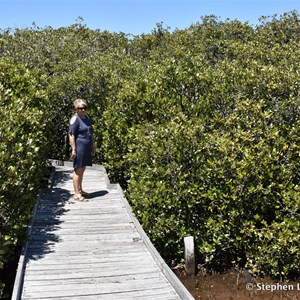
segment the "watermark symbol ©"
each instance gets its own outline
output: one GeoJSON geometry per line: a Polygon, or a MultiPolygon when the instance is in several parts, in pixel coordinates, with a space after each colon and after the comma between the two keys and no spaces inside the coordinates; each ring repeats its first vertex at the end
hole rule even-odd
{"type": "Polygon", "coordinates": [[[294,284],[289,284],[275,283],[271,284],[259,283],[254,284],[252,283],[247,283],[246,285],[246,289],[249,291],[255,290],[258,291],[272,291],[270,292],[279,291],[300,291],[300,283],[294,284]]]}

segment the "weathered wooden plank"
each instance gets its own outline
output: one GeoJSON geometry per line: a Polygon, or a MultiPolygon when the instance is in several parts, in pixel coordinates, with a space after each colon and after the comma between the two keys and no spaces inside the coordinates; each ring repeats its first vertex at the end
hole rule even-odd
{"type": "Polygon", "coordinates": [[[70,256],[64,255],[50,254],[42,258],[42,260],[37,258],[31,257],[33,258],[28,259],[27,264],[28,265],[40,264],[44,265],[51,264],[55,265],[60,264],[67,262],[75,264],[79,262],[91,262],[89,263],[98,262],[124,261],[130,261],[142,256],[152,258],[152,256],[143,249],[134,249],[131,251],[121,251],[123,252],[118,251],[112,252],[112,251],[86,256],[88,255],[81,255],[74,253],[70,256]]]}
{"type": "Polygon", "coordinates": [[[122,216],[122,214],[117,214],[113,217],[112,218],[110,214],[103,214],[98,216],[100,217],[98,218],[88,218],[88,216],[84,217],[85,216],[81,217],[71,216],[67,218],[61,219],[54,219],[45,217],[45,218],[40,217],[36,220],[34,224],[39,226],[42,225],[49,225],[53,224],[53,226],[56,225],[62,225],[62,223],[67,224],[65,223],[73,224],[84,225],[89,223],[98,224],[105,224],[115,224],[119,223],[130,222],[129,221],[128,217],[122,216]]]}
{"type": "MultiPolygon", "coordinates": [[[[170,295],[170,292],[162,292],[158,294],[154,294],[150,291],[151,295],[146,295],[146,292],[141,295],[140,294],[139,292],[133,292],[117,293],[106,295],[87,295],[81,296],[80,300],[130,300],[134,299],[151,300],[173,300],[174,296],[170,295]]],[[[68,298],[62,297],[56,297],[55,300],[65,300],[68,298]]],[[[29,297],[31,298],[25,297],[27,298],[22,298],[25,300],[38,299],[40,298],[35,298],[29,297]]]]}
{"type": "MultiPolygon", "coordinates": [[[[161,275],[156,272],[152,272],[146,271],[148,272],[143,272],[131,274],[124,274],[112,276],[106,276],[94,277],[91,279],[90,277],[86,278],[77,278],[66,279],[64,280],[64,284],[75,284],[90,283],[91,281],[96,284],[114,283],[123,282],[127,282],[127,281],[139,279],[139,280],[146,279],[157,279],[161,278],[161,275]]],[[[42,278],[39,280],[32,280],[28,281],[26,287],[33,286],[41,286],[45,289],[50,285],[61,285],[62,281],[61,280],[57,278],[49,281],[50,280],[45,280],[42,278]]]]}
{"type": "MultiPolygon", "coordinates": [[[[135,299],[150,300],[174,300],[176,296],[173,291],[170,291],[170,289],[164,288],[157,289],[147,290],[139,291],[125,291],[121,292],[119,291],[106,294],[100,293],[93,293],[93,295],[80,295],[80,298],[67,298],[63,296],[59,296],[55,297],[56,300],[74,299],[87,300],[131,300],[135,299]]],[[[31,295],[30,297],[26,295],[23,299],[25,300],[34,299],[50,299],[48,298],[42,298],[37,295],[31,295]]]]}
{"type": "MultiPolygon", "coordinates": [[[[65,212],[64,213],[57,216],[54,216],[55,212],[41,212],[37,213],[36,218],[36,222],[41,219],[45,218],[53,220],[67,221],[70,220],[78,220],[78,218],[86,219],[89,220],[93,220],[91,219],[98,220],[97,216],[100,218],[116,219],[122,218],[129,221],[131,219],[126,215],[124,215],[124,210],[121,208],[116,209],[110,208],[111,209],[107,208],[104,210],[100,210],[98,214],[93,212],[91,209],[89,214],[89,210],[83,212],[79,211],[73,211],[69,213],[65,212]],[[110,214],[115,213],[112,215],[110,214]]],[[[80,208],[86,208],[81,203],[79,204],[83,206],[80,208]]]]}
{"type": "Polygon", "coordinates": [[[105,288],[102,288],[103,284],[101,281],[98,286],[94,283],[87,284],[80,282],[75,282],[75,291],[73,288],[72,295],[67,289],[74,286],[72,284],[45,286],[41,286],[35,290],[32,286],[29,293],[24,294],[33,298],[38,295],[42,299],[44,295],[47,297],[51,296],[59,297],[70,297],[74,296],[74,292],[78,297],[80,294],[80,299],[91,296],[91,295],[100,297],[99,299],[110,294],[110,299],[135,299],[139,296],[146,296],[150,297],[157,296],[153,299],[176,299],[176,295],[174,291],[171,287],[167,287],[159,278],[157,282],[149,280],[139,280],[133,279],[126,282],[119,281],[111,282],[107,282],[104,284],[105,288]],[[46,296],[44,291],[48,291],[46,296]],[[145,283],[147,286],[145,289],[145,283]]]}
{"type": "MultiPolygon", "coordinates": [[[[25,278],[25,282],[34,281],[38,281],[45,280],[50,281],[59,279],[61,282],[65,282],[71,279],[76,279],[80,280],[85,278],[89,278],[91,279],[99,277],[109,277],[125,275],[134,275],[139,274],[144,271],[139,271],[135,268],[130,268],[122,269],[117,266],[107,269],[101,269],[91,272],[88,270],[80,271],[82,272],[75,271],[67,273],[62,271],[57,273],[53,272],[45,273],[47,272],[26,272],[25,278]]],[[[149,266],[145,272],[149,272],[150,273],[155,272],[159,273],[157,267],[153,266],[149,266]]]]}
{"type": "Polygon", "coordinates": [[[27,254],[28,259],[27,263],[38,260],[42,262],[43,261],[48,259],[50,260],[57,261],[67,259],[75,259],[85,257],[92,257],[96,259],[100,257],[108,257],[116,255],[134,255],[138,256],[140,253],[144,253],[145,251],[144,245],[137,247],[133,245],[130,247],[114,247],[111,245],[106,245],[100,249],[75,250],[63,250],[54,252],[54,251],[45,253],[40,253],[35,251],[28,251],[28,256],[27,254]]]}
{"type": "Polygon", "coordinates": [[[34,231],[34,235],[31,237],[31,241],[43,240],[48,239],[55,236],[59,234],[59,236],[66,240],[72,239],[78,240],[78,238],[83,239],[87,239],[91,238],[96,240],[102,237],[106,238],[108,235],[114,239],[115,238],[124,236],[125,237],[141,237],[133,228],[119,228],[119,230],[111,230],[110,232],[106,229],[101,232],[101,228],[97,230],[82,226],[81,228],[67,229],[60,229],[53,232],[44,232],[34,231]],[[88,231],[87,233],[87,229],[92,229],[88,231]]]}
{"type": "Polygon", "coordinates": [[[146,247],[141,243],[132,243],[132,241],[128,242],[102,243],[94,243],[93,247],[86,246],[82,244],[78,243],[79,244],[73,243],[73,246],[60,248],[55,247],[55,243],[50,244],[45,246],[43,243],[38,244],[38,243],[32,244],[34,243],[29,243],[28,249],[28,253],[32,254],[37,253],[40,255],[48,255],[50,253],[55,251],[56,254],[67,255],[72,255],[73,253],[84,252],[90,254],[94,254],[106,252],[115,250],[124,251],[131,251],[135,249],[140,249],[146,247]]]}
{"type": "Polygon", "coordinates": [[[123,260],[118,259],[114,260],[108,260],[108,259],[100,261],[85,261],[79,260],[76,264],[76,262],[65,261],[64,263],[56,264],[27,264],[31,267],[29,272],[34,271],[44,271],[48,273],[52,271],[59,271],[64,270],[69,271],[82,269],[95,270],[102,268],[114,267],[115,266],[119,268],[124,267],[124,268],[131,267],[134,262],[134,267],[144,267],[146,270],[148,265],[154,265],[154,262],[152,258],[143,254],[138,257],[134,258],[126,258],[126,261],[124,261],[124,257],[122,257],[123,260]]]}
{"type": "Polygon", "coordinates": [[[78,285],[80,284],[72,285],[54,286],[53,290],[49,287],[45,290],[35,289],[31,288],[28,292],[25,288],[25,296],[26,294],[30,297],[32,295],[39,295],[40,299],[46,298],[53,298],[58,296],[71,297],[78,297],[74,299],[81,299],[80,297],[84,295],[91,295],[96,294],[100,295],[105,294],[112,294],[117,292],[136,291],[140,291],[141,293],[146,290],[168,289],[171,293],[172,290],[170,286],[166,288],[166,283],[160,280],[151,282],[145,281],[131,281],[130,284],[121,282],[116,284],[114,283],[107,283],[104,285],[90,284],[86,284],[78,285]]]}
{"type": "Polygon", "coordinates": [[[67,215],[65,214],[60,215],[58,218],[53,216],[55,213],[55,211],[52,211],[37,213],[36,217],[36,221],[43,219],[57,220],[64,221],[71,220],[86,219],[91,221],[92,220],[97,220],[102,217],[109,217],[109,219],[117,219],[121,217],[126,220],[129,220],[127,216],[123,216],[123,212],[124,213],[122,208],[105,208],[101,210],[94,210],[92,209],[84,211],[73,211],[67,215]]]}
{"type": "Polygon", "coordinates": [[[74,258],[66,259],[56,258],[56,261],[53,261],[53,258],[45,260],[44,258],[42,262],[39,260],[32,260],[26,264],[31,267],[29,269],[46,269],[48,270],[56,268],[63,268],[66,266],[70,267],[74,266],[78,264],[83,265],[88,265],[93,264],[93,266],[106,266],[116,264],[114,265],[120,264],[125,260],[128,262],[132,263],[136,261],[141,260],[145,261],[149,260],[149,264],[154,262],[145,254],[140,253],[137,257],[133,255],[130,256],[129,253],[124,253],[123,255],[115,256],[104,256],[93,258],[86,258],[83,256],[78,256],[74,258]]]}
{"type": "Polygon", "coordinates": [[[61,299],[73,299],[80,300],[84,299],[103,300],[107,299],[108,300],[131,300],[135,299],[152,300],[174,300],[176,296],[172,291],[165,289],[162,292],[161,289],[154,289],[156,290],[130,291],[119,291],[113,292],[106,294],[93,292],[92,294],[78,294],[74,295],[66,296],[55,295],[55,297],[41,297],[37,294],[35,295],[31,295],[23,299],[56,299],[54,300],[61,299]],[[146,296],[146,294],[150,294],[146,296]]]}
{"type": "Polygon", "coordinates": [[[88,236],[93,237],[98,235],[102,236],[110,234],[115,235],[125,235],[127,234],[132,235],[132,234],[136,235],[137,233],[130,226],[122,227],[118,226],[112,227],[111,230],[106,227],[98,227],[94,228],[91,226],[85,225],[80,228],[72,227],[68,226],[67,228],[50,230],[47,232],[42,229],[36,229],[33,231],[34,235],[30,240],[32,241],[49,239],[54,240],[58,235],[63,238],[69,238],[69,237],[74,239],[74,236],[78,236],[79,238],[83,238],[84,236],[88,236]],[[87,230],[90,232],[87,234],[87,230]]]}
{"type": "MultiPolygon", "coordinates": [[[[97,263],[92,264],[81,264],[78,266],[70,265],[60,266],[55,269],[49,265],[49,269],[39,266],[34,268],[26,274],[28,280],[43,280],[47,278],[52,278],[51,280],[57,279],[57,278],[66,280],[67,279],[82,278],[103,277],[107,277],[125,275],[140,274],[138,273],[142,271],[137,271],[132,265],[126,264],[120,264],[119,267],[117,263],[95,264],[97,263]],[[126,272],[121,270],[121,267],[126,268],[126,272]]],[[[136,267],[138,267],[142,270],[147,270],[147,272],[151,272],[158,271],[153,265],[148,266],[138,263],[137,262],[136,267]]]]}

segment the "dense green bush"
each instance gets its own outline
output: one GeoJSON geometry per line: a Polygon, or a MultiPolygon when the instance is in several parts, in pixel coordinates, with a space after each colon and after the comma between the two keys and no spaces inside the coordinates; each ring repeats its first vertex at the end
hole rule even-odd
{"type": "Polygon", "coordinates": [[[38,184],[38,176],[47,157],[68,159],[67,128],[69,119],[73,111],[72,103],[75,98],[85,98],[89,104],[89,114],[94,122],[98,156],[95,161],[106,165],[111,179],[122,184],[136,214],[157,248],[170,263],[179,263],[183,255],[183,236],[194,235],[196,244],[197,262],[209,268],[227,268],[236,265],[274,276],[299,276],[299,189],[299,44],[300,20],[297,12],[290,12],[279,17],[263,18],[257,28],[238,21],[220,22],[216,17],[210,16],[184,30],[169,31],[160,24],[149,34],[135,36],[90,30],[80,23],[57,29],[36,27],[3,31],[0,35],[0,46],[1,70],[0,100],[7,113],[0,116],[1,167],[8,172],[1,174],[1,236],[0,261],[5,261],[10,245],[16,244],[29,216],[38,184]],[[45,151],[46,139],[52,147],[45,151]]]}
{"type": "Polygon", "coordinates": [[[0,60],[0,74],[1,78],[0,89],[0,104],[1,108],[0,121],[0,167],[2,171],[0,175],[0,222],[1,226],[0,239],[0,269],[10,259],[15,252],[15,246],[20,244],[20,239],[24,238],[24,235],[31,212],[32,207],[35,202],[38,186],[45,170],[46,163],[45,158],[47,154],[46,120],[47,116],[46,109],[46,95],[40,87],[36,74],[33,74],[24,67],[20,65],[15,65],[10,62],[0,60]]]}
{"type": "MultiPolygon", "coordinates": [[[[228,23],[218,23],[208,20],[202,25],[191,27],[188,35],[181,32],[174,33],[174,40],[169,40],[168,51],[163,60],[154,50],[143,75],[139,75],[129,87],[123,86],[122,96],[107,110],[114,118],[113,134],[107,136],[107,140],[116,141],[122,155],[118,158],[123,167],[121,175],[129,177],[127,194],[142,224],[165,258],[174,259],[182,257],[182,237],[190,234],[195,235],[199,262],[213,268],[225,268],[235,264],[276,276],[292,276],[299,274],[297,246],[300,240],[296,233],[299,220],[299,99],[299,75],[297,68],[299,62],[298,35],[293,39],[289,32],[291,27],[298,27],[298,22],[293,14],[290,19],[286,15],[281,21],[275,20],[254,31],[238,22],[228,23]],[[276,35],[270,42],[263,37],[275,26],[282,28],[280,40],[276,35]],[[285,34],[290,36],[288,42],[282,45],[282,39],[285,34]],[[180,42],[180,50],[173,45],[172,41],[180,42]],[[282,245],[283,236],[287,241],[282,245]],[[195,35],[197,40],[190,41],[195,35]]],[[[165,44],[161,43],[156,50],[166,49],[165,44]]]]}

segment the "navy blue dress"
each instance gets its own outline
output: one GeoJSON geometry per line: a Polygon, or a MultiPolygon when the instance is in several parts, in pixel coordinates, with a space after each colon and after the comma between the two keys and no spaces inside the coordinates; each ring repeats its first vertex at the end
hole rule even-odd
{"type": "Polygon", "coordinates": [[[87,166],[92,166],[92,149],[93,145],[92,134],[93,128],[90,119],[87,115],[82,119],[75,113],[76,118],[75,122],[69,126],[69,133],[75,136],[76,153],[76,157],[73,161],[73,168],[81,168],[87,166]]]}

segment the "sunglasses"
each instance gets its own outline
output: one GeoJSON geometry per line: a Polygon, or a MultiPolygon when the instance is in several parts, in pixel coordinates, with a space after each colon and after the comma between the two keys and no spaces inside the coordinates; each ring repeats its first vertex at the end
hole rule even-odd
{"type": "Polygon", "coordinates": [[[81,110],[86,110],[88,108],[85,106],[83,107],[79,107],[76,109],[81,110]]]}

